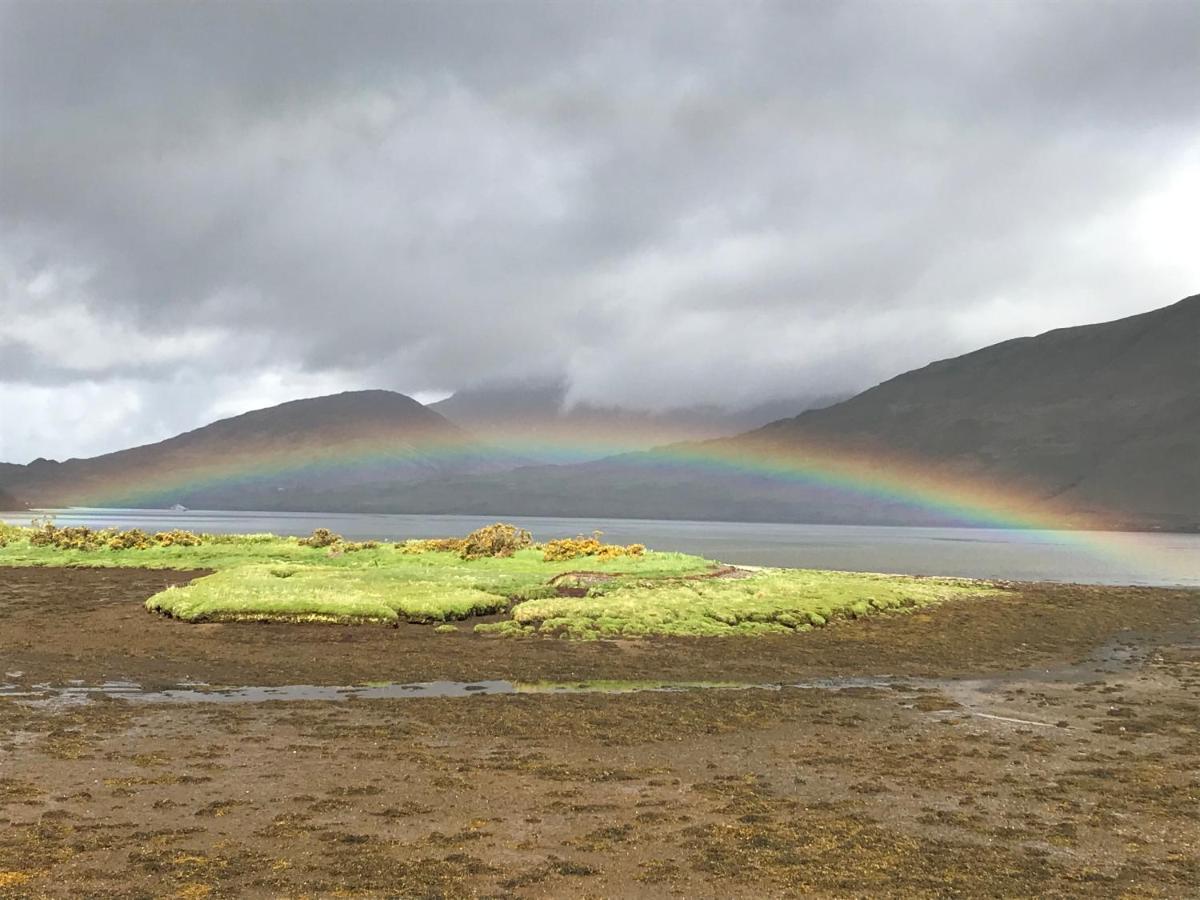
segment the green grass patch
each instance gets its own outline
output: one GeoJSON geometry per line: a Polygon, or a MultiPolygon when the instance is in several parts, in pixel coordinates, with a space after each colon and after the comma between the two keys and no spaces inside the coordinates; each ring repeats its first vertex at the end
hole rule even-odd
{"type": "Polygon", "coordinates": [[[238,567],[201,578],[186,586],[169,588],[147,601],[147,608],[188,621],[222,621],[280,619],[299,621],[373,622],[392,623],[402,620],[420,622],[444,621],[497,612],[509,606],[507,598],[473,588],[468,581],[417,580],[386,568],[341,569],[332,567],[309,566],[286,569],[251,565],[238,567]]]}
{"type": "Polygon", "coordinates": [[[526,546],[502,557],[464,558],[462,552],[391,543],[303,540],[267,535],[200,536],[195,545],[151,537],[131,548],[121,539],[86,547],[49,545],[35,530],[6,528],[0,538],[0,566],[111,566],[215,570],[213,574],[162,592],[147,600],[146,608],[187,621],[235,621],[422,622],[435,624],[510,611],[508,618],[475,626],[475,633],[518,636],[550,635],[584,639],[659,635],[704,636],[805,632],[837,620],[912,609],[960,596],[984,596],[999,592],[987,583],[967,580],[779,569],[734,573],[746,577],[706,578],[717,568],[714,562],[685,554],[652,552],[546,561],[543,545],[526,546]]]}

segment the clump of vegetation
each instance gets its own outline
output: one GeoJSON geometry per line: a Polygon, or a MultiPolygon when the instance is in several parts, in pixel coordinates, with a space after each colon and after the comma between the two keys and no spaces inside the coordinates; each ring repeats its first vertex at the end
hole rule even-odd
{"type": "Polygon", "coordinates": [[[10,543],[23,539],[26,530],[21,527],[0,522],[0,548],[6,547],[10,543]]]}
{"type": "MultiPolygon", "coordinates": [[[[87,526],[71,526],[59,528],[50,521],[43,520],[35,522],[34,527],[27,531],[30,547],[87,552],[105,549],[112,551],[146,550],[156,547],[194,547],[204,543],[204,538],[191,532],[176,529],[168,532],[159,532],[152,536],[138,528],[123,530],[113,528],[93,529],[87,526]]],[[[26,529],[17,529],[20,534],[26,533],[26,529]]]]}
{"type": "Polygon", "coordinates": [[[301,546],[328,550],[333,555],[378,549],[381,545],[377,540],[368,540],[359,542],[346,540],[343,536],[324,527],[315,529],[309,537],[300,539],[296,542],[301,546]]]}
{"type": "Polygon", "coordinates": [[[505,634],[526,633],[560,633],[579,638],[658,635],[703,636],[803,632],[824,626],[832,620],[861,618],[887,611],[904,611],[962,596],[986,596],[997,592],[989,584],[962,579],[934,578],[800,570],[763,570],[745,578],[700,578],[631,582],[596,596],[542,598],[516,604],[510,621],[477,627],[476,631],[505,634]]]}
{"type": "Polygon", "coordinates": [[[106,532],[97,531],[85,526],[71,526],[64,528],[59,528],[49,521],[35,521],[29,540],[32,547],[51,547],[62,550],[97,550],[107,543],[109,536],[106,532]]]}
{"type": "Polygon", "coordinates": [[[315,548],[328,548],[338,544],[344,543],[343,537],[327,528],[321,527],[315,529],[309,537],[298,540],[299,545],[315,548]]]}
{"type": "Polygon", "coordinates": [[[154,535],[154,540],[160,547],[189,547],[201,545],[205,540],[201,536],[189,531],[177,529],[163,532],[159,532],[154,535]]]}
{"type": "Polygon", "coordinates": [[[602,532],[596,531],[589,538],[581,535],[572,538],[552,540],[546,543],[543,548],[543,557],[545,561],[561,561],[584,557],[596,557],[600,559],[610,559],[620,557],[641,557],[647,549],[641,544],[620,545],[602,543],[602,532]]]}
{"type": "Polygon", "coordinates": [[[415,539],[394,544],[395,548],[406,554],[419,554],[431,552],[461,553],[465,540],[461,538],[437,538],[435,539],[415,539]]]}
{"type": "Polygon", "coordinates": [[[127,550],[145,550],[153,545],[150,536],[140,529],[136,528],[124,531],[96,532],[97,535],[109,534],[106,543],[109,549],[114,551],[127,550]]]}
{"type": "Polygon", "coordinates": [[[465,560],[512,557],[515,552],[534,546],[531,532],[506,523],[496,523],[475,530],[463,538],[450,538],[411,540],[395,544],[396,548],[407,554],[418,554],[430,552],[444,552],[455,553],[465,560]]]}
{"type": "Polygon", "coordinates": [[[276,544],[280,542],[281,538],[273,533],[261,532],[263,533],[233,534],[203,534],[203,544],[244,546],[249,545],[276,544]]]}
{"type": "Polygon", "coordinates": [[[473,531],[463,540],[460,556],[464,559],[498,558],[511,557],[515,552],[532,546],[533,542],[531,532],[506,523],[496,523],[473,531]]]}

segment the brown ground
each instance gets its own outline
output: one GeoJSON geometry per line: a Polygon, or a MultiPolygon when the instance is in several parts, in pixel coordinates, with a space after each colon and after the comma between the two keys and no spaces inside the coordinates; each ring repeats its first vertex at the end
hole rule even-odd
{"type": "Polygon", "coordinates": [[[184,574],[122,570],[0,569],[0,684],[126,679],[159,688],[190,679],[225,685],[350,684],[364,681],[633,679],[795,681],[838,675],[904,675],[885,687],[282,703],[158,705],[101,697],[86,706],[36,706],[0,697],[0,896],[772,897],[777,896],[1195,896],[1200,882],[1200,593],[1027,585],[1000,599],[956,602],[927,613],[850,622],[795,637],[586,643],[434,635],[430,627],[185,625],[145,614],[139,601],[184,574]]]}

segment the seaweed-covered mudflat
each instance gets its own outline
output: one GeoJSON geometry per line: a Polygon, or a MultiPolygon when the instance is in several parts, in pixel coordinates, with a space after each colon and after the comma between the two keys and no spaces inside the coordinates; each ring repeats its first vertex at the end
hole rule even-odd
{"type": "Polygon", "coordinates": [[[351,896],[377,897],[1188,896],[1200,879],[1200,592],[1015,583],[894,614],[832,617],[824,627],[716,637],[522,638],[401,621],[390,627],[295,622],[185,621],[146,612],[146,600],[212,570],[26,565],[0,569],[0,897],[351,896]],[[365,699],[376,686],[458,682],[457,695],[365,699]],[[540,688],[532,693],[489,694],[467,690],[497,680],[540,688]],[[213,702],[162,702],[166,692],[182,690],[213,702]],[[650,685],[691,686],[679,691],[629,689],[650,685]]]}

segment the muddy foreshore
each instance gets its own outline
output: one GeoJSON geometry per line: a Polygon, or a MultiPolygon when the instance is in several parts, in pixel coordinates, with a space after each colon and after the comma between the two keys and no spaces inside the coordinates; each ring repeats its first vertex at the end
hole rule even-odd
{"type": "Polygon", "coordinates": [[[871,687],[619,694],[533,695],[212,704],[155,704],[96,694],[89,703],[32,705],[15,696],[0,698],[0,896],[378,896],[383,897],[1186,896],[1200,883],[1200,592],[1023,584],[998,599],[950,603],[926,612],[861,620],[787,637],[587,642],[435,634],[429,626],[188,625],[149,615],[140,605],[147,595],[196,574],[113,569],[0,569],[0,682],[14,687],[127,681],[155,691],[193,682],[232,686],[353,685],[367,682],[660,680],[794,683],[846,676],[882,679],[871,687]]]}

